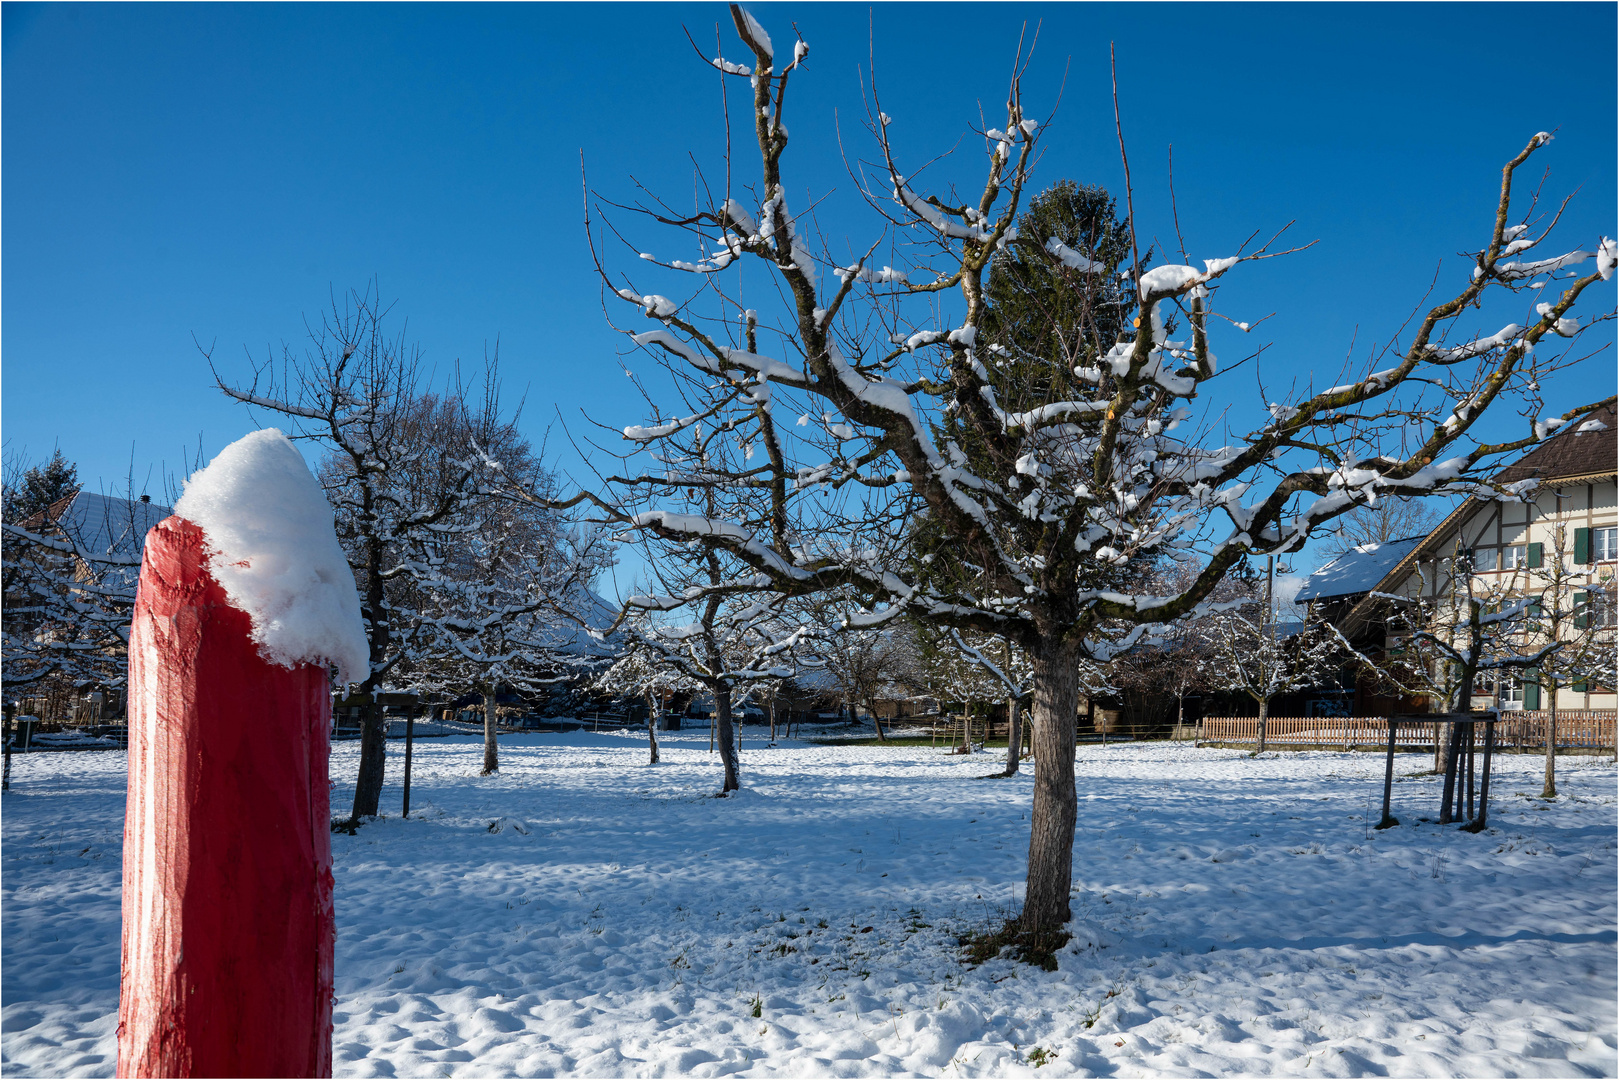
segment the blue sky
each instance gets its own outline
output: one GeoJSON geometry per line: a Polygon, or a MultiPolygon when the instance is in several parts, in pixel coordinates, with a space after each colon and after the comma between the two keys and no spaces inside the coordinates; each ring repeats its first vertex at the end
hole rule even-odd
{"type": "MultiPolygon", "coordinates": [[[[254,425],[216,391],[193,339],[212,345],[223,374],[246,376],[247,357],[298,339],[332,294],[375,280],[441,374],[499,342],[508,397],[526,396],[525,426],[536,443],[559,414],[577,425],[581,408],[617,427],[642,417],[617,363],[624,342],[607,326],[583,236],[580,161],[604,196],[631,198],[631,176],[677,198],[692,192],[691,151],[712,169],[723,145],[717,76],[690,51],[681,26],[711,47],[723,5],[36,5],[4,4],[3,137],[3,420],[6,448],[39,457],[58,443],[91,484],[117,485],[133,461],[137,488],[200,441],[209,455],[254,425]]],[[[832,193],[821,221],[831,235],[864,246],[865,218],[841,232],[836,214],[851,191],[836,139],[863,153],[861,74],[871,50],[899,144],[916,161],[950,147],[985,106],[992,123],[1024,22],[1042,26],[1024,97],[1042,115],[1067,79],[1036,186],[1067,177],[1122,190],[1107,79],[1108,42],[1117,42],[1124,121],[1143,232],[1169,238],[1166,155],[1172,143],[1180,220],[1194,259],[1226,254],[1252,232],[1296,221],[1290,235],[1321,242],[1308,253],[1254,267],[1221,298],[1244,318],[1279,312],[1254,337],[1271,341],[1266,378],[1327,377],[1394,331],[1420,299],[1440,261],[1485,239],[1502,163],[1542,128],[1559,136],[1542,155],[1555,195],[1580,189],[1562,232],[1571,248],[1615,232],[1614,5],[760,5],[752,9],[781,43],[795,20],[813,51],[788,100],[789,164],[801,192],[832,193]]],[[[1611,349],[1575,384],[1549,388],[1560,408],[1613,389],[1611,349]]],[[[1611,286],[1583,305],[1587,312],[1613,305],[1611,286]]],[[[970,184],[977,159],[952,174],[970,184]]]]}

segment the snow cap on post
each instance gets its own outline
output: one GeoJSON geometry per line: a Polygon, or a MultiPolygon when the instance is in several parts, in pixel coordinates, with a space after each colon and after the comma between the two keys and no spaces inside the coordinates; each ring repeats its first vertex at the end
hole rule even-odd
{"type": "Polygon", "coordinates": [[[229,445],[187,481],[173,512],[202,529],[210,556],[209,568],[233,604],[251,617],[253,639],[267,661],[286,667],[307,663],[335,664],[342,682],[360,681],[369,669],[369,652],[352,571],[337,541],[332,513],[320,486],[285,433],[273,428],[254,432],[229,445]]]}

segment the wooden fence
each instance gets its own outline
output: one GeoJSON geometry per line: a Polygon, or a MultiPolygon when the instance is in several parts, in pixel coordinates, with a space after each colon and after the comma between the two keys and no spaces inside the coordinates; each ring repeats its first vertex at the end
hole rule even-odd
{"type": "MultiPolygon", "coordinates": [[[[1382,717],[1271,717],[1267,719],[1266,744],[1279,749],[1373,749],[1387,746],[1388,720],[1382,717]]],[[[1614,750],[1616,743],[1616,713],[1612,710],[1558,710],[1555,741],[1558,750],[1614,750]]],[[[1496,729],[1496,746],[1502,750],[1545,750],[1548,711],[1520,711],[1503,713],[1496,729]]],[[[1207,717],[1196,735],[1201,743],[1257,745],[1259,726],[1258,717],[1207,717]]],[[[1439,723],[1402,718],[1395,736],[1400,747],[1433,751],[1439,736],[1439,723]]],[[[1476,735],[1482,740],[1482,724],[1476,735]]]]}

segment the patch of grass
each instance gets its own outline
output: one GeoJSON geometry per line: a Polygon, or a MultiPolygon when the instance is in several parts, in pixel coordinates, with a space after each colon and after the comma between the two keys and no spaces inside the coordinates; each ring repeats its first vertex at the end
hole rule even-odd
{"type": "Polygon", "coordinates": [[[963,950],[962,960],[974,967],[997,957],[1009,949],[1011,958],[1048,971],[1058,970],[1058,964],[1055,953],[1066,945],[1070,938],[1068,933],[1058,930],[1034,932],[1023,930],[1015,920],[1008,920],[999,929],[967,934],[958,938],[958,944],[963,950]]]}
{"type": "Polygon", "coordinates": [[[1054,1059],[1056,1055],[1036,1045],[1026,1054],[1026,1060],[1035,1067],[1038,1068],[1054,1059]]]}

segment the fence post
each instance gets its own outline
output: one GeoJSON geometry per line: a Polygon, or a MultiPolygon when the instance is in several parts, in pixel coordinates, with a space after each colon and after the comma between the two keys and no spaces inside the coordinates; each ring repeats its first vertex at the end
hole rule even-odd
{"type": "Polygon", "coordinates": [[[118,1076],[330,1076],[334,935],[327,761],[330,701],[327,669],[312,663],[284,668],[265,661],[251,637],[251,617],[232,605],[208,568],[201,529],[174,516],[152,530],[146,542],[130,641],[128,806],[124,843],[122,960],[118,1076]]]}

